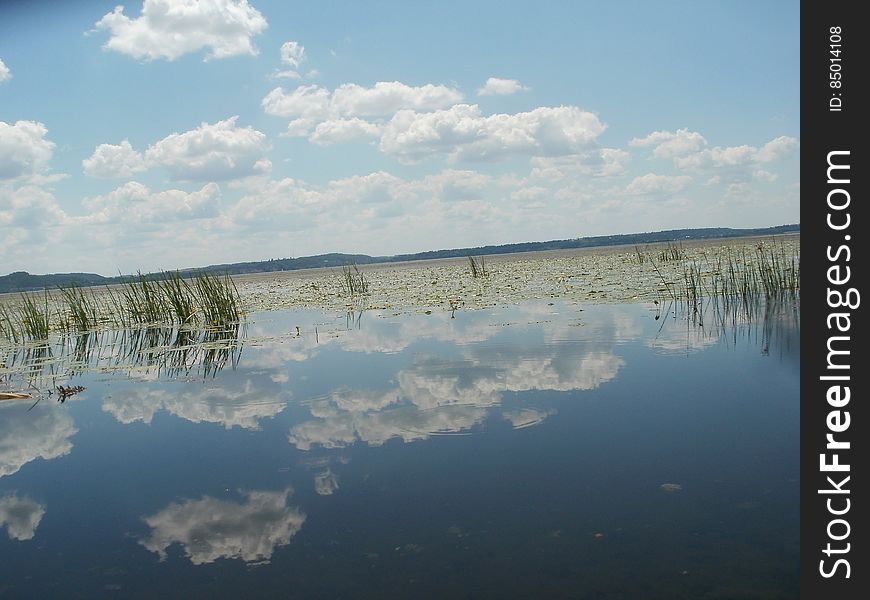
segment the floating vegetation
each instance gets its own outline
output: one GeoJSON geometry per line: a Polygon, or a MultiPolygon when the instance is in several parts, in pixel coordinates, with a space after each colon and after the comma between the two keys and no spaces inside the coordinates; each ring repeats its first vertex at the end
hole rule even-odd
{"type": "Polygon", "coordinates": [[[358,265],[354,264],[342,267],[342,289],[347,297],[354,298],[369,294],[369,283],[364,273],[359,269],[358,265]]]}
{"type": "Polygon", "coordinates": [[[486,277],[489,275],[487,270],[484,257],[475,257],[469,255],[467,258],[469,262],[472,276],[474,279],[486,277]]]}

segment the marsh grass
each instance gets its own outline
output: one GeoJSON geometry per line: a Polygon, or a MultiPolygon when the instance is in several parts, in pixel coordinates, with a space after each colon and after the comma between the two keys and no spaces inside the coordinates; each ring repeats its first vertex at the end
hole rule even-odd
{"type": "Polygon", "coordinates": [[[341,286],[346,296],[353,298],[369,294],[369,283],[363,272],[359,268],[355,263],[342,267],[342,273],[341,286]]]}
{"type": "Polygon", "coordinates": [[[86,292],[80,287],[73,285],[67,288],[61,288],[60,291],[67,309],[66,313],[61,314],[58,319],[60,327],[65,330],[74,330],[80,332],[86,332],[99,326],[101,309],[96,301],[92,292],[86,292]]]}
{"type": "Polygon", "coordinates": [[[665,248],[662,249],[658,254],[658,259],[660,262],[679,261],[686,259],[686,253],[681,242],[676,243],[668,242],[665,248]]]}
{"type": "Polygon", "coordinates": [[[484,256],[476,257],[468,255],[468,259],[472,277],[474,279],[487,277],[489,274],[486,267],[484,256]]]}
{"type": "Polygon", "coordinates": [[[52,332],[60,334],[81,334],[101,328],[129,328],[149,325],[203,327],[218,329],[240,322],[243,318],[238,290],[230,277],[199,273],[192,280],[183,278],[178,271],[149,276],[140,274],[117,286],[97,290],[75,286],[62,287],[51,295],[46,289],[41,297],[32,293],[23,293],[17,301],[0,301],[0,336],[16,344],[47,339],[52,332]]]}
{"type": "Polygon", "coordinates": [[[730,250],[704,260],[694,259],[681,261],[682,273],[670,271],[671,278],[666,277],[664,268],[652,260],[652,267],[661,281],[669,299],[679,303],[685,303],[695,314],[704,314],[703,303],[714,297],[727,310],[734,305],[742,305],[745,312],[756,310],[760,299],[764,299],[767,305],[779,300],[798,299],[800,290],[800,256],[787,251],[784,245],[759,243],[752,252],[746,248],[734,251],[730,250]]]}
{"type": "Polygon", "coordinates": [[[49,325],[50,321],[48,305],[48,295],[46,291],[43,296],[43,302],[41,306],[38,299],[34,294],[21,294],[22,301],[19,315],[23,336],[31,340],[38,341],[47,340],[49,336],[49,325]]]}

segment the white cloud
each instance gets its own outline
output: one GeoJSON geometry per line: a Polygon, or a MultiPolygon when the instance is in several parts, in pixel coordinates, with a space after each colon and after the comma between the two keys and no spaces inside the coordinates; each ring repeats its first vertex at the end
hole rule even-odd
{"type": "Polygon", "coordinates": [[[619,175],[626,171],[626,164],[630,161],[631,155],[623,150],[611,148],[597,148],[586,151],[582,151],[572,155],[552,157],[532,157],[531,162],[532,166],[531,177],[554,181],[578,176],[609,177],[619,175]]]}
{"type": "Polygon", "coordinates": [[[73,446],[70,438],[78,431],[68,413],[60,406],[43,403],[28,411],[31,402],[17,402],[11,401],[0,404],[0,478],[16,473],[22,466],[37,459],[51,460],[68,454],[73,446]]]}
{"type": "Polygon", "coordinates": [[[188,559],[195,565],[211,563],[221,558],[240,559],[246,562],[269,560],[276,548],[289,544],[291,538],[299,532],[307,517],[298,509],[285,505],[292,491],[288,489],[282,492],[260,491],[242,491],[245,501],[241,503],[222,500],[206,496],[199,500],[189,500],[179,503],[173,503],[158,513],[143,519],[152,529],[150,536],[139,542],[147,549],[158,554],[162,560],[166,560],[166,551],[174,543],[181,544],[188,559]]]}
{"type": "Polygon", "coordinates": [[[423,195],[436,198],[443,202],[459,202],[479,199],[483,198],[492,181],[491,177],[485,174],[470,170],[447,169],[436,174],[427,176],[421,180],[412,183],[411,187],[423,195]]]}
{"type": "Polygon", "coordinates": [[[377,138],[380,133],[380,129],[377,125],[358,118],[350,119],[337,119],[320,122],[315,128],[308,139],[313,143],[324,146],[345,142],[357,138],[377,138]]]}
{"type": "Polygon", "coordinates": [[[675,132],[663,131],[656,131],[643,138],[634,138],[628,144],[633,147],[641,147],[654,146],[653,155],[658,158],[669,159],[688,155],[699,151],[706,146],[707,141],[700,133],[690,131],[686,127],[675,132]]]}
{"type": "Polygon", "coordinates": [[[25,497],[20,497],[14,494],[10,494],[0,498],[0,527],[6,526],[9,538],[21,541],[29,540],[34,537],[36,529],[46,511],[45,506],[25,497]]]}
{"type": "Polygon", "coordinates": [[[389,82],[378,82],[370,88],[350,83],[341,85],[331,93],[327,88],[315,85],[301,86],[288,93],[280,87],[274,89],[263,98],[262,105],[266,113],[277,116],[295,118],[310,118],[325,120],[343,117],[368,117],[389,116],[401,109],[429,110],[446,107],[462,100],[462,94],[457,90],[441,85],[427,84],[420,86],[410,86],[397,81],[389,82]]]}
{"type": "MultiPolygon", "coordinates": [[[[39,187],[28,185],[16,188],[0,188],[0,228],[9,227],[31,232],[39,228],[64,223],[68,217],[61,208],[52,194],[39,187]]],[[[4,242],[10,242],[7,237],[4,242]]]]}
{"type": "Polygon", "coordinates": [[[752,173],[753,179],[760,181],[772,182],[778,179],[777,175],[768,171],[761,169],[757,169],[752,173]]]}
{"type": "Polygon", "coordinates": [[[298,118],[300,119],[295,119],[289,122],[286,130],[283,136],[288,137],[307,137],[315,126],[316,121],[314,119],[306,118],[298,118]]]}
{"type": "Polygon", "coordinates": [[[45,138],[48,131],[45,125],[39,122],[20,120],[12,124],[0,120],[0,180],[8,180],[37,175],[45,171],[52,156],[55,144],[45,138]]]}
{"type": "Polygon", "coordinates": [[[482,87],[478,89],[477,96],[500,95],[508,95],[516,93],[520,91],[526,91],[530,88],[521,85],[517,80],[511,79],[506,79],[490,77],[482,87]]]}
{"type": "Polygon", "coordinates": [[[407,110],[399,111],[385,127],[380,144],[381,150],[405,162],[414,162],[435,154],[446,154],[451,161],[470,160],[492,160],[512,154],[530,154],[534,156],[554,156],[572,154],[588,149],[606,128],[596,115],[573,106],[540,107],[528,112],[483,116],[477,105],[458,104],[446,110],[423,113],[407,110]]]}
{"type": "Polygon", "coordinates": [[[770,141],[761,148],[746,144],[737,146],[706,148],[708,142],[701,134],[684,128],[675,132],[665,131],[656,131],[643,138],[634,138],[628,144],[633,147],[653,147],[653,157],[665,159],[672,159],[677,166],[684,169],[732,169],[760,163],[767,163],[779,160],[788,156],[798,147],[798,139],[787,136],[780,136],[770,141]]]}
{"type": "Polygon", "coordinates": [[[135,223],[145,222],[154,223],[212,217],[218,215],[220,188],[216,183],[208,183],[199,190],[190,193],[176,189],[154,192],[141,183],[131,181],[106,194],[83,200],[82,204],[90,211],[89,215],[83,218],[83,222],[100,223],[130,222],[135,223]]]}
{"type": "Polygon", "coordinates": [[[119,145],[99,144],[91,157],[82,161],[84,173],[92,177],[103,178],[120,178],[129,177],[147,169],[143,155],[134,150],[128,140],[123,140],[119,145]]]}
{"type": "Polygon", "coordinates": [[[289,93],[285,93],[282,87],[275,88],[264,97],[261,103],[265,112],[275,116],[312,119],[327,119],[331,117],[329,105],[330,101],[330,91],[318,85],[308,85],[299,87],[289,93]]]}
{"type": "Polygon", "coordinates": [[[104,29],[110,31],[110,37],[103,47],[144,60],[166,59],[171,61],[187,53],[208,49],[205,60],[245,54],[256,55],[257,51],[251,41],[252,36],[259,34],[267,27],[266,19],[245,0],[144,0],[140,16],[132,19],[124,14],[124,6],[118,6],[111,12],[103,16],[95,25],[96,29],[104,29]]]}
{"type": "Polygon", "coordinates": [[[162,166],[168,169],[173,179],[191,181],[212,181],[233,179],[267,172],[272,165],[264,156],[269,147],[265,134],[250,127],[236,127],[237,116],[211,124],[203,123],[196,129],[182,133],[174,133],[150,146],[145,153],[145,158],[149,166],[162,166]]]}
{"type": "Polygon", "coordinates": [[[297,42],[293,41],[288,41],[283,44],[280,49],[281,57],[281,62],[297,69],[305,59],[305,51],[303,46],[297,42]]]}
{"type": "Polygon", "coordinates": [[[789,136],[780,136],[765,144],[757,153],[755,157],[755,161],[764,163],[776,161],[789,156],[799,145],[797,139],[789,136]]]}
{"type": "Polygon", "coordinates": [[[679,192],[692,182],[692,178],[688,176],[669,176],[650,173],[635,178],[630,182],[626,188],[626,193],[634,195],[640,195],[664,193],[667,194],[679,192]]]}
{"type": "Polygon", "coordinates": [[[12,78],[11,71],[0,57],[0,83],[6,82],[12,78]]]}
{"type": "Polygon", "coordinates": [[[270,77],[274,79],[283,79],[281,78],[290,79],[301,79],[301,74],[294,70],[290,69],[288,70],[278,70],[273,73],[270,77]]]}
{"type": "Polygon", "coordinates": [[[300,79],[301,75],[298,71],[299,66],[306,60],[305,50],[303,46],[297,42],[293,41],[288,41],[283,44],[280,51],[282,64],[289,66],[289,69],[279,70],[272,74],[271,78],[279,78],[300,79]]]}
{"type": "Polygon", "coordinates": [[[462,100],[462,94],[457,90],[441,85],[427,84],[415,87],[396,81],[390,82],[378,82],[372,87],[368,88],[350,83],[341,85],[333,92],[331,104],[337,114],[351,116],[376,116],[391,115],[400,109],[430,110],[446,107],[462,100]]]}

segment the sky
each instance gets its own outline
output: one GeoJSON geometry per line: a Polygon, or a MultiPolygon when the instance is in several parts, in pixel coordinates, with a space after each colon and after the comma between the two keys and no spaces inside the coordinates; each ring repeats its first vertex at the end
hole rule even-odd
{"type": "Polygon", "coordinates": [[[33,273],[92,272],[109,275],[338,252],[386,255],[449,248],[698,227],[762,227],[799,222],[799,1],[442,2],[227,0],[149,0],[130,2],[0,1],[0,275],[23,270],[33,273]]]}

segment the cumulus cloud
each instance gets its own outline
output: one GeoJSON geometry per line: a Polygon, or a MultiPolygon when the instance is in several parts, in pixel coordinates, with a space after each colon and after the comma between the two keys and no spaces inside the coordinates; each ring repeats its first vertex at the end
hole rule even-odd
{"type": "Polygon", "coordinates": [[[377,125],[358,118],[350,119],[337,119],[320,122],[315,128],[308,139],[313,143],[324,146],[345,142],[357,138],[377,138],[380,133],[380,129],[377,125]]]}
{"type": "Polygon", "coordinates": [[[692,182],[692,178],[688,176],[669,176],[650,173],[645,175],[634,178],[626,188],[626,193],[634,195],[661,194],[659,193],[667,194],[679,192],[692,182]]]}
{"type": "Polygon", "coordinates": [[[658,158],[668,159],[688,155],[699,151],[707,145],[707,141],[700,133],[690,131],[686,127],[675,132],[663,131],[656,131],[642,138],[634,138],[628,144],[633,147],[644,147],[653,146],[653,155],[658,158]]]}
{"type": "Polygon", "coordinates": [[[707,148],[707,141],[700,133],[678,128],[677,132],[663,131],[656,131],[642,138],[633,138],[628,145],[635,147],[653,147],[652,154],[657,158],[672,159],[678,167],[686,169],[730,169],[777,161],[787,157],[798,147],[798,139],[787,136],[777,137],[760,148],[747,144],[736,146],[707,148]]]}
{"type": "Polygon", "coordinates": [[[582,151],[572,155],[552,157],[532,157],[531,162],[532,166],[531,177],[555,181],[579,176],[608,177],[620,175],[626,171],[626,166],[630,159],[630,154],[624,150],[612,148],[595,148],[590,150],[582,151]]]}
{"type": "Polygon", "coordinates": [[[183,547],[185,556],[195,565],[211,563],[221,558],[240,559],[245,562],[268,561],[277,547],[286,546],[300,530],[307,516],[296,508],[287,506],[287,500],[292,493],[290,489],[279,492],[251,490],[241,492],[245,499],[241,503],[205,496],[199,500],[188,500],[170,505],[156,514],[143,519],[151,529],[150,535],[139,542],[147,549],[159,555],[161,560],[165,560],[169,546],[178,543],[183,547]]]}
{"type": "Polygon", "coordinates": [[[297,42],[293,41],[288,41],[283,44],[280,49],[281,57],[281,62],[294,68],[298,68],[305,59],[305,51],[303,46],[297,42]]]}
{"type": "Polygon", "coordinates": [[[764,163],[780,160],[787,157],[795,151],[799,145],[797,139],[789,136],[780,136],[767,143],[759,150],[755,156],[756,161],[764,163]]]}
{"type": "Polygon", "coordinates": [[[185,54],[207,49],[206,60],[246,54],[256,55],[257,51],[250,39],[267,28],[266,19],[245,0],[144,0],[139,18],[131,18],[124,14],[124,6],[118,6],[111,12],[103,16],[95,25],[96,29],[109,31],[110,36],[102,48],[119,52],[141,60],[166,59],[172,61],[185,54]]]}
{"type": "Polygon", "coordinates": [[[490,77],[482,87],[478,89],[477,96],[500,95],[508,95],[516,93],[520,91],[526,91],[530,88],[521,85],[516,79],[506,79],[490,77]]]}
{"type": "Polygon", "coordinates": [[[266,113],[276,116],[295,118],[333,119],[345,117],[368,117],[389,116],[401,109],[429,110],[446,107],[462,100],[462,94],[457,90],[441,85],[427,84],[420,86],[410,86],[397,81],[389,82],[378,82],[370,87],[350,83],[341,85],[331,92],[326,88],[315,85],[301,86],[290,92],[286,92],[280,87],[274,89],[263,98],[262,105],[266,113]]]}
{"type": "Polygon", "coordinates": [[[269,172],[272,164],[265,156],[270,147],[265,134],[250,127],[237,127],[238,115],[212,124],[203,123],[195,129],[180,133],[173,133],[149,146],[144,154],[136,151],[126,139],[118,145],[100,144],[91,156],[82,162],[85,174],[96,177],[107,178],[128,177],[151,168],[162,167],[167,169],[172,179],[178,181],[215,181],[235,179],[269,172]]]}
{"type": "Polygon", "coordinates": [[[0,527],[5,526],[10,539],[24,541],[32,539],[39,524],[46,511],[45,506],[25,497],[20,497],[14,494],[10,494],[0,498],[0,527]]]}
{"type": "Polygon", "coordinates": [[[166,167],[174,180],[201,181],[227,180],[267,172],[272,165],[264,156],[269,147],[265,134],[250,127],[236,127],[237,115],[213,124],[203,123],[196,129],[182,133],[174,133],[151,145],[144,155],[149,165],[166,167]]]}
{"type": "Polygon", "coordinates": [[[92,156],[82,161],[83,170],[86,175],[99,178],[120,178],[129,177],[147,169],[143,155],[134,150],[128,140],[123,140],[119,145],[101,144],[96,148],[92,156]]]}
{"type": "Polygon", "coordinates": [[[16,188],[0,188],[0,228],[5,227],[18,229],[26,232],[33,233],[42,228],[63,223],[68,219],[68,215],[63,211],[52,194],[37,186],[27,185],[16,188]]]}
{"type": "Polygon", "coordinates": [[[29,462],[39,459],[49,460],[69,454],[73,446],[70,438],[78,431],[66,410],[60,406],[41,403],[28,412],[31,402],[5,402],[0,407],[0,477],[12,475],[29,462]]]}
{"type": "Polygon", "coordinates": [[[414,162],[435,154],[446,154],[451,161],[497,159],[511,154],[524,153],[536,156],[554,156],[572,154],[588,149],[606,128],[596,115],[573,106],[540,107],[528,112],[483,116],[477,105],[458,104],[446,110],[421,113],[411,110],[401,110],[386,124],[380,143],[381,150],[405,162],[414,162]]]}
{"type": "Polygon", "coordinates": [[[0,120],[0,180],[11,180],[36,175],[45,171],[52,156],[55,144],[46,138],[48,131],[45,125],[39,122],[20,120],[12,124],[0,120]]]}
{"type": "Polygon", "coordinates": [[[4,83],[12,78],[11,71],[0,57],[0,83],[4,83]]]}
{"type": "Polygon", "coordinates": [[[131,181],[107,194],[85,199],[82,203],[90,212],[88,216],[82,218],[82,222],[99,223],[130,222],[135,223],[157,223],[190,219],[198,219],[217,216],[219,207],[220,189],[216,183],[208,183],[199,190],[190,193],[176,189],[154,192],[141,183],[131,181]]]}

